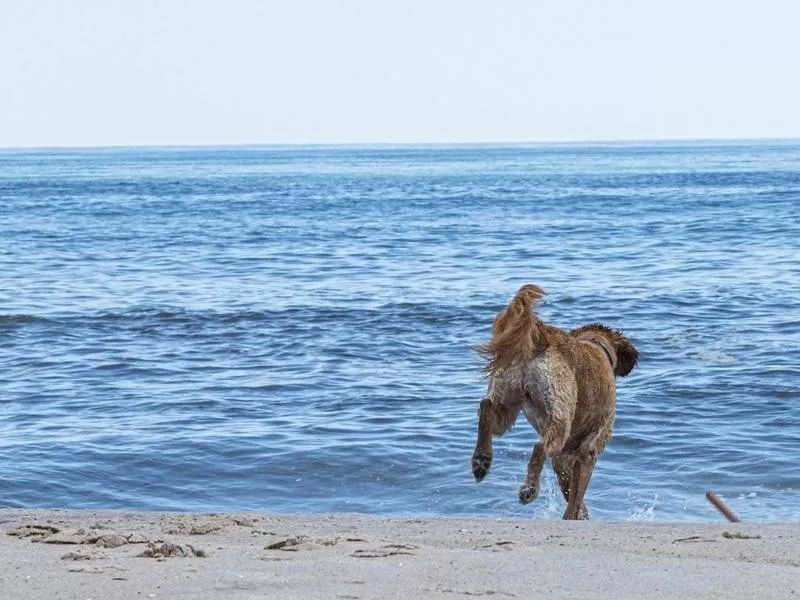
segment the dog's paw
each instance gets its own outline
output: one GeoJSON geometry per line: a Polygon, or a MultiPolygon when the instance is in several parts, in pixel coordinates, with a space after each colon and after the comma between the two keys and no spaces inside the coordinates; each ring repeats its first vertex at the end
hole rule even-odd
{"type": "Polygon", "coordinates": [[[519,499],[521,504],[527,504],[533,501],[538,497],[539,491],[538,486],[533,486],[525,484],[520,488],[519,493],[519,499]]]}
{"type": "Polygon", "coordinates": [[[481,453],[474,455],[472,459],[472,471],[476,481],[479,482],[485,478],[489,471],[491,464],[493,458],[489,455],[481,453]]]}
{"type": "Polygon", "coordinates": [[[569,510],[565,511],[563,518],[565,520],[590,520],[590,514],[588,510],[584,505],[578,511],[577,515],[570,514],[569,510]]]}

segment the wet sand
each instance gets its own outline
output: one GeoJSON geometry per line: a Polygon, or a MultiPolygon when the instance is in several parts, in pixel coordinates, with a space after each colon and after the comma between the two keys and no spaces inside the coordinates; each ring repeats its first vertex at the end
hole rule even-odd
{"type": "Polygon", "coordinates": [[[287,516],[263,514],[215,514],[1,509],[0,514],[0,596],[3,600],[60,599],[200,598],[363,599],[394,598],[454,599],[475,597],[520,598],[800,598],[800,524],[671,524],[440,518],[388,518],[346,514],[287,516]]]}

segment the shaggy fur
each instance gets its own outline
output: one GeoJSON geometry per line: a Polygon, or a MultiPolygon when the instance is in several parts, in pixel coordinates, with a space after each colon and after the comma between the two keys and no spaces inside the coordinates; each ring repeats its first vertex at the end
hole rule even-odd
{"type": "Polygon", "coordinates": [[[615,413],[615,376],[628,376],[638,361],[638,351],[621,332],[599,324],[586,325],[568,332],[544,323],[533,312],[536,303],[544,297],[544,292],[538,285],[523,285],[506,308],[496,316],[490,340],[478,350],[487,360],[485,371],[489,379],[487,396],[480,403],[477,441],[471,467],[476,480],[481,481],[488,473],[492,459],[492,438],[508,432],[521,411],[539,434],[539,441],[534,447],[528,466],[526,479],[519,492],[520,503],[526,504],[538,497],[541,472],[546,460],[550,457],[567,505],[563,519],[588,519],[590,514],[583,501],[597,459],[611,437],[615,413]]]}

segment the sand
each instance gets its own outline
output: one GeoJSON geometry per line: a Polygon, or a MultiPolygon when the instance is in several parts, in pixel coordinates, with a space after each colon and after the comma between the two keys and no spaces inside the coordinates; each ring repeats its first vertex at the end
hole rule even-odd
{"type": "Polygon", "coordinates": [[[0,598],[82,600],[147,598],[204,599],[230,598],[331,599],[417,598],[454,600],[473,597],[520,598],[800,598],[800,524],[670,524],[487,519],[388,518],[359,515],[284,516],[263,514],[213,514],[1,509],[0,514],[0,598]]]}

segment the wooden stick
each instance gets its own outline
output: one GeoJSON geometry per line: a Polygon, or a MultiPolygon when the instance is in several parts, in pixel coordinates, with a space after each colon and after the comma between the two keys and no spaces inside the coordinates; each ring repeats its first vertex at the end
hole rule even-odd
{"type": "Polygon", "coordinates": [[[717,495],[716,493],[709,489],[706,493],[706,498],[732,523],[739,523],[740,521],[737,515],[730,510],[717,495]]]}

